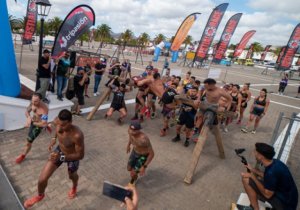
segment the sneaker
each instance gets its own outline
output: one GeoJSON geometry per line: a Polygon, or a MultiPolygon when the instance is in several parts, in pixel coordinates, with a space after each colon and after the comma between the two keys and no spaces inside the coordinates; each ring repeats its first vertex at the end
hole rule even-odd
{"type": "Polygon", "coordinates": [[[256,130],[252,130],[251,133],[254,134],[256,133],[256,130]]]}
{"type": "Polygon", "coordinates": [[[96,97],[99,95],[96,93],[94,93],[93,96],[96,97]]]}
{"type": "Polygon", "coordinates": [[[99,96],[101,94],[98,92],[95,93],[99,96]]]}
{"type": "Polygon", "coordinates": [[[166,136],[166,131],[163,129],[161,129],[160,134],[161,137],[166,136]]]}
{"type": "Polygon", "coordinates": [[[15,161],[18,165],[19,164],[25,159],[25,155],[23,154],[22,154],[18,156],[15,161]]]}
{"type": "Polygon", "coordinates": [[[152,112],[151,115],[151,119],[154,119],[156,117],[156,113],[154,112],[152,112]]]}
{"type": "Polygon", "coordinates": [[[72,199],[76,197],[77,193],[77,188],[76,187],[72,187],[72,188],[68,193],[69,200],[70,199],[72,199]]]}
{"type": "Polygon", "coordinates": [[[177,142],[181,140],[180,137],[177,136],[172,139],[173,142],[177,142]]]}
{"type": "Polygon", "coordinates": [[[26,209],[31,207],[35,204],[39,202],[43,199],[45,195],[44,194],[42,195],[38,195],[26,200],[24,203],[24,206],[26,209]]]}
{"type": "Polygon", "coordinates": [[[189,145],[189,140],[185,140],[184,145],[186,147],[190,146],[189,145]]]}
{"type": "Polygon", "coordinates": [[[245,133],[248,133],[248,130],[246,128],[242,128],[241,131],[245,133]]]}
{"type": "Polygon", "coordinates": [[[63,101],[63,98],[61,97],[57,97],[57,98],[59,101],[63,101]]]}
{"type": "Polygon", "coordinates": [[[228,128],[226,126],[224,129],[225,134],[226,133],[228,132],[228,128]]]}

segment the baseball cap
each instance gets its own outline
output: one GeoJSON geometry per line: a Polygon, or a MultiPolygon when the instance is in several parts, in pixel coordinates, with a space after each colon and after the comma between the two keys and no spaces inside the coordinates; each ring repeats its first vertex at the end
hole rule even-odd
{"type": "Polygon", "coordinates": [[[84,70],[84,68],[80,66],[78,67],[77,68],[77,72],[81,71],[79,70],[84,70]]]}
{"type": "Polygon", "coordinates": [[[139,121],[135,120],[136,121],[131,121],[130,128],[134,130],[138,130],[142,129],[141,125],[139,121]]]}

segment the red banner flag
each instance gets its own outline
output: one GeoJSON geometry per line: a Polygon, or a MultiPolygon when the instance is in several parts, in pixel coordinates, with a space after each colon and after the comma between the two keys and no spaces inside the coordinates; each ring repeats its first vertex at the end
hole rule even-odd
{"type": "Polygon", "coordinates": [[[277,64],[279,64],[283,56],[284,52],[286,48],[286,46],[285,46],[281,48],[280,52],[276,61],[277,64]]]}
{"type": "Polygon", "coordinates": [[[246,58],[246,59],[250,59],[252,57],[253,49],[254,45],[252,44],[251,44],[247,53],[246,58]]]}
{"type": "Polygon", "coordinates": [[[268,52],[271,47],[271,45],[267,45],[264,50],[262,54],[261,55],[260,61],[264,61],[266,56],[268,52]]]}
{"type": "Polygon", "coordinates": [[[214,50],[215,54],[213,61],[213,62],[218,63],[221,61],[227,49],[228,45],[235,30],[237,26],[242,15],[242,13],[238,13],[234,15],[228,20],[228,21],[225,27],[221,36],[221,38],[217,46],[216,45],[216,50],[214,50]]]}
{"type": "Polygon", "coordinates": [[[32,43],[32,37],[36,29],[37,19],[37,15],[36,0],[28,0],[27,10],[25,27],[23,37],[23,41],[22,39],[23,45],[30,44],[32,43]]]}
{"type": "Polygon", "coordinates": [[[294,56],[297,51],[299,47],[300,41],[300,22],[295,28],[292,34],[284,51],[283,56],[279,62],[278,69],[281,70],[287,70],[291,67],[294,56]]]}
{"type": "Polygon", "coordinates": [[[255,30],[251,30],[251,31],[246,32],[242,38],[240,42],[236,48],[234,52],[233,57],[237,57],[241,55],[244,49],[248,42],[255,33],[256,32],[255,30]]]}
{"type": "Polygon", "coordinates": [[[205,58],[211,44],[213,40],[219,25],[228,6],[228,3],[223,3],[216,7],[212,12],[209,18],[205,28],[204,30],[196,52],[195,61],[203,61],[205,58]]]}

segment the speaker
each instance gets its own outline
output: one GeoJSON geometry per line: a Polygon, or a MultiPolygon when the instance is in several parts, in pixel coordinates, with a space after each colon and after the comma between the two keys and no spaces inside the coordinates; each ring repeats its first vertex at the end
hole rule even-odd
{"type": "Polygon", "coordinates": [[[70,56],[70,68],[75,68],[76,64],[76,52],[75,51],[71,51],[70,56]]]}

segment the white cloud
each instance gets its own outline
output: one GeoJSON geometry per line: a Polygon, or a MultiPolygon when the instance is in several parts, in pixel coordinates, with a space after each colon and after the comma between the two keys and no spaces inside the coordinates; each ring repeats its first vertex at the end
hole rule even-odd
{"type": "MultiPolygon", "coordinates": [[[[202,34],[207,21],[212,10],[216,5],[213,0],[155,0],[92,0],[88,1],[84,0],[50,0],[52,7],[48,19],[57,16],[63,18],[68,14],[71,9],[80,4],[88,4],[94,9],[96,16],[96,26],[104,23],[108,24],[114,32],[121,32],[127,29],[132,30],[136,36],[146,31],[153,39],[157,33],[162,33],[169,38],[174,35],[184,18],[191,13],[198,12],[202,13],[194,24],[190,32],[195,40],[199,40],[202,34]]],[[[292,0],[277,1],[265,0],[249,0],[247,4],[241,2],[241,10],[246,11],[243,15],[231,42],[236,44],[240,40],[244,33],[250,30],[256,30],[256,33],[250,42],[256,41],[264,44],[281,45],[285,45],[296,24],[300,19],[300,14],[298,11],[300,7],[300,1],[292,0]],[[256,12],[248,12],[252,10],[256,12]]],[[[26,12],[26,4],[27,0],[19,0],[17,4],[12,0],[7,0],[10,14],[17,16],[24,16],[26,12]]],[[[223,30],[226,23],[231,16],[241,11],[232,11],[230,4],[225,14],[214,39],[218,40],[223,30]]]]}

